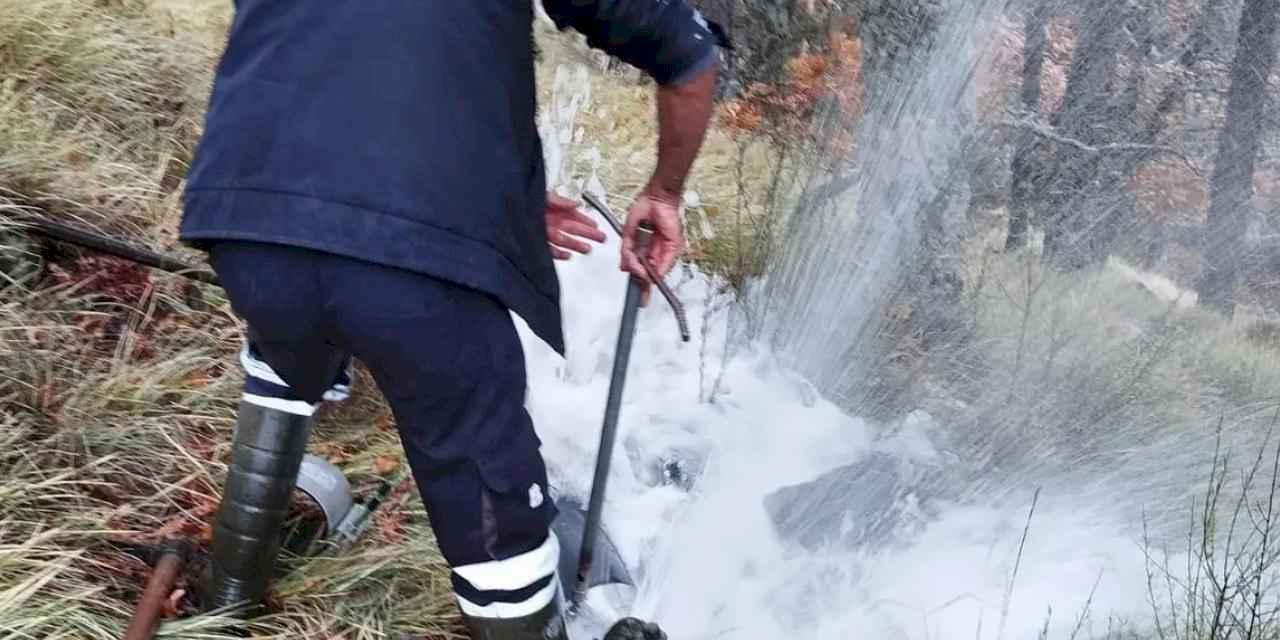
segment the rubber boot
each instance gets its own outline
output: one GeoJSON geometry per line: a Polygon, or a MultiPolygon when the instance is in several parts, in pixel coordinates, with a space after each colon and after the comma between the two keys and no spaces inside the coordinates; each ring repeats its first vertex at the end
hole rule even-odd
{"type": "Polygon", "coordinates": [[[667,640],[667,636],[656,624],[642,621],[635,618],[626,618],[614,624],[604,636],[604,640],[667,640]]]}
{"type": "Polygon", "coordinates": [[[565,622],[557,599],[553,599],[548,605],[539,611],[527,616],[514,618],[482,618],[463,615],[463,619],[470,633],[472,640],[568,640],[565,622]]]}
{"type": "MultiPolygon", "coordinates": [[[[557,599],[533,615],[517,618],[479,618],[462,615],[473,640],[569,640],[563,616],[557,599]]],[[[667,640],[667,636],[655,623],[647,623],[634,618],[626,618],[614,624],[604,636],[604,640],[667,640]]]]}
{"type": "Polygon", "coordinates": [[[287,517],[290,501],[311,429],[311,418],[242,402],[223,497],[214,525],[212,543],[202,596],[202,606],[207,610],[242,604],[259,605],[263,599],[279,553],[282,526],[287,517]]]}

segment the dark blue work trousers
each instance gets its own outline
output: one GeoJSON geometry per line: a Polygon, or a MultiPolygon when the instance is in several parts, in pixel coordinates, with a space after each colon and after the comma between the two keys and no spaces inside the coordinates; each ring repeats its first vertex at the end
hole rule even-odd
{"type": "Polygon", "coordinates": [[[464,613],[484,617],[512,617],[537,611],[554,597],[558,542],[548,529],[556,511],[547,493],[547,475],[532,422],[525,409],[526,373],[522,347],[509,311],[489,295],[417,273],[296,247],[238,242],[219,242],[211,248],[211,260],[235,311],[247,324],[244,401],[307,416],[326,399],[341,397],[345,368],[353,356],[367,367],[392,408],[406,454],[444,557],[453,569],[455,590],[464,613]]]}

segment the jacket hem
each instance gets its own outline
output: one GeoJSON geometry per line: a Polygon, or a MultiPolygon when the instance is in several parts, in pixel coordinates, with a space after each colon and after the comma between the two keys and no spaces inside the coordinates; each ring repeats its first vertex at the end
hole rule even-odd
{"type": "Polygon", "coordinates": [[[325,252],[435,277],[491,295],[524,319],[534,333],[562,356],[565,351],[558,291],[546,293],[506,257],[490,245],[443,228],[370,209],[303,195],[243,189],[190,189],[186,195],[185,210],[178,239],[191,246],[205,250],[214,242],[225,240],[280,244],[325,252]]]}

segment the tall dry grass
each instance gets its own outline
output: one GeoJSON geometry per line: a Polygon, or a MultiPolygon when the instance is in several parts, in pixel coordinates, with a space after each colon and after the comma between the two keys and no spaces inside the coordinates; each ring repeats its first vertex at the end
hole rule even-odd
{"type": "MultiPolygon", "coordinates": [[[[202,287],[197,298],[182,280],[88,253],[42,248],[5,219],[0,230],[0,261],[8,278],[0,282],[0,638],[119,638],[145,576],[145,564],[110,542],[150,543],[166,535],[183,535],[205,545],[225,470],[241,375],[234,362],[241,329],[218,289],[202,287]],[[43,272],[12,268],[44,254],[43,272]]],[[[230,16],[230,4],[171,0],[0,0],[0,210],[39,207],[51,214],[162,250],[184,252],[175,239],[182,182],[200,128],[211,77],[230,16]]],[[[164,638],[213,638],[245,633],[264,638],[326,637],[384,638],[406,633],[429,638],[462,637],[448,579],[416,490],[402,482],[402,491],[382,509],[368,538],[345,557],[288,557],[286,574],[274,588],[271,614],[246,624],[218,614],[194,616],[189,595],[173,603],[174,617],[160,629],[164,638]]],[[[651,95],[646,85],[590,67],[593,106],[578,122],[597,153],[578,145],[566,160],[573,179],[595,173],[616,196],[619,210],[646,178],[657,142],[651,95]]],[[[365,372],[358,370],[354,398],[322,413],[310,450],[338,464],[363,493],[379,478],[401,481],[406,471],[388,410],[365,372]]],[[[689,188],[700,195],[689,216],[724,228],[769,171],[764,148],[742,151],[720,131],[713,131],[689,188]]],[[[544,94],[556,67],[593,61],[570,36],[539,34],[546,54],[539,66],[544,94]]]]}
{"type": "MultiPolygon", "coordinates": [[[[240,328],[217,291],[204,288],[204,304],[195,304],[176,279],[127,267],[115,261],[73,256],[55,262],[41,281],[0,282],[0,638],[118,638],[145,571],[140,563],[103,540],[148,540],[157,530],[204,537],[225,467],[240,379],[233,362],[240,328]]],[[[1275,404],[1280,368],[1266,324],[1227,325],[1154,294],[1116,265],[1082,277],[1047,274],[1018,257],[1003,257],[977,268],[967,293],[976,333],[960,350],[921,357],[897,382],[913,403],[940,397],[957,412],[931,407],[988,438],[1004,437],[1007,466],[1034,466],[1045,451],[1073,450],[1081,464],[1115,463],[1099,457],[1136,433],[1147,438],[1199,430],[1203,443],[1216,417],[1229,413],[1242,428],[1261,429],[1275,404]]],[[[229,13],[227,4],[174,0],[0,0],[0,208],[33,204],[159,248],[174,250],[178,197],[229,13]]],[[[385,509],[369,539],[347,556],[290,560],[291,573],[276,586],[276,612],[249,625],[255,637],[383,638],[411,632],[433,638],[460,637],[446,573],[415,492],[410,491],[385,509]]],[[[688,227],[696,261],[729,283],[757,272],[771,208],[788,201],[795,184],[773,178],[794,170],[775,146],[715,127],[691,176],[688,227]]],[[[582,64],[591,98],[577,115],[565,169],[571,185],[596,175],[621,211],[649,175],[656,146],[651,86],[632,74],[609,74],[569,36],[554,34],[539,30],[542,102],[552,104],[556,69],[582,64]]],[[[363,491],[378,476],[399,479],[404,470],[387,409],[362,372],[352,401],[324,413],[311,449],[344,468],[363,491]]],[[[215,615],[172,620],[161,631],[174,638],[228,637],[246,625],[215,615]]],[[[0,232],[0,255],[19,250],[17,236],[0,232]]],[[[953,443],[983,451],[983,440],[953,443]]]]}
{"type": "Polygon", "coordinates": [[[199,128],[217,49],[214,43],[228,16],[226,7],[174,2],[156,5],[132,0],[100,3],[72,0],[3,0],[0,4],[0,168],[0,204],[36,204],[81,222],[161,245],[172,244],[179,188],[199,128]]]}
{"type": "MultiPolygon", "coordinates": [[[[234,364],[241,329],[216,291],[210,290],[203,310],[188,306],[175,281],[138,274],[136,290],[94,283],[100,267],[34,291],[16,284],[0,289],[0,422],[0,637],[118,638],[146,577],[143,562],[108,542],[152,544],[166,535],[181,535],[205,546],[226,466],[240,380],[234,364]]],[[[214,638],[248,630],[255,637],[388,637],[402,632],[449,638],[458,628],[446,568],[436,549],[419,499],[412,490],[398,494],[378,516],[370,537],[345,556],[288,557],[284,566],[293,570],[274,587],[272,614],[247,625],[219,615],[175,618],[161,630],[169,637],[214,638]]],[[[311,450],[340,465],[361,495],[371,490],[379,477],[399,482],[405,473],[390,416],[365,375],[357,378],[358,398],[323,415],[311,450]]],[[[190,597],[175,603],[174,613],[195,614],[190,597]]]]}

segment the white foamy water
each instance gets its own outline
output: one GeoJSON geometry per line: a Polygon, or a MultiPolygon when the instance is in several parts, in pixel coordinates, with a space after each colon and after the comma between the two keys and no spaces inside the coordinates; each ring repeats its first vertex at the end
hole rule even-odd
{"type": "MultiPolygon", "coordinates": [[[[697,270],[677,269],[669,280],[687,308],[694,340],[682,345],[670,310],[658,294],[640,314],[604,511],[606,528],[638,582],[637,592],[610,598],[600,589],[592,593],[593,608],[610,620],[629,614],[660,622],[673,640],[720,638],[748,640],[862,638],[1037,638],[1103,637],[1112,615],[1142,627],[1150,612],[1142,539],[1135,537],[1132,514],[1057,483],[1042,492],[1018,563],[1019,551],[1035,486],[989,505],[979,496],[962,506],[942,506],[924,529],[888,551],[857,545],[812,553],[781,538],[763,504],[770,493],[856,462],[875,451],[928,465],[944,457],[930,437],[947,426],[916,419],[887,440],[881,427],[844,412],[816,389],[833,387],[833,380],[805,380],[761,344],[728,339],[733,308],[697,270]],[[662,482],[663,466],[676,460],[698,475],[690,488],[662,482]]],[[[842,230],[843,239],[809,229],[812,243],[798,236],[769,300],[785,302],[780,316],[788,330],[772,337],[811,375],[846,374],[857,367],[837,361],[847,337],[872,322],[887,279],[909,255],[912,236],[897,225],[915,200],[890,197],[887,184],[926,194],[929,173],[916,166],[932,147],[923,144],[919,153],[899,151],[868,167],[855,191],[876,217],[842,230]],[[873,267],[856,267],[864,256],[873,267]]],[[[618,270],[618,240],[613,235],[591,255],[559,264],[569,356],[561,360],[520,324],[529,362],[529,410],[542,437],[554,487],[585,502],[595,462],[627,277],[618,270]]],[[[580,145],[574,122],[579,111],[591,108],[585,73],[560,68],[541,120],[551,185],[604,193],[597,181],[568,175],[569,158],[600,156],[580,145]]],[[[930,130],[930,120],[964,84],[949,52],[981,37],[966,30],[973,21],[957,24],[919,81],[901,90],[903,100],[924,101],[903,130],[930,130]]],[[[871,499],[855,485],[846,495],[829,495],[826,499],[851,506],[871,499]]],[[[574,639],[591,638],[599,626],[581,620],[574,639]]],[[[873,122],[904,117],[890,105],[873,122]]],[[[907,487],[894,498],[909,503],[918,497],[907,487]]]]}
{"type": "MultiPolygon", "coordinates": [[[[997,638],[1008,585],[1032,496],[1015,508],[948,508],[905,549],[876,556],[852,552],[813,554],[788,546],[776,534],[763,507],[763,497],[778,488],[811,480],[821,473],[855,461],[874,447],[906,458],[931,458],[927,429],[906,430],[891,441],[875,441],[873,427],[818,396],[810,385],[776,364],[768,352],[743,345],[729,362],[715,403],[699,401],[720,370],[727,310],[709,317],[707,342],[681,343],[667,304],[658,295],[641,314],[628,377],[605,511],[606,528],[641,584],[631,607],[609,611],[601,598],[607,616],[635,615],[658,620],[673,638],[997,638]],[[661,462],[673,458],[695,459],[709,454],[706,468],[690,492],[655,481],[661,462]]],[[[561,360],[521,326],[531,375],[528,404],[542,439],[556,487],[584,499],[589,490],[626,281],[617,268],[618,242],[613,237],[593,254],[560,264],[569,355],[561,360]]],[[[1069,637],[1094,586],[1091,629],[1103,633],[1110,613],[1141,621],[1148,609],[1142,542],[1122,534],[1101,514],[1106,505],[1076,504],[1069,495],[1041,494],[1008,609],[1003,638],[1037,637],[1048,618],[1052,637],[1069,637]]],[[[687,307],[695,336],[702,335],[708,284],[704,278],[675,276],[671,280],[687,307]]],[[[833,499],[859,501],[857,492],[833,499]]]]}

